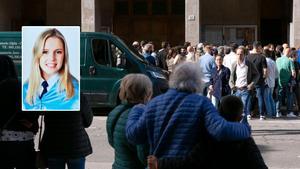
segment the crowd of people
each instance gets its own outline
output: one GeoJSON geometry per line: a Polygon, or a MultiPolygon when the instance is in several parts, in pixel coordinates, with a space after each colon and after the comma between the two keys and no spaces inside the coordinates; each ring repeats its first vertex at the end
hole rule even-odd
{"type": "Polygon", "coordinates": [[[194,46],[190,42],[186,42],[181,46],[177,46],[171,47],[168,42],[161,42],[161,48],[157,52],[154,48],[154,42],[141,41],[141,43],[135,41],[132,45],[140,55],[144,57],[151,65],[159,67],[171,73],[178,64],[185,62],[197,63],[201,69],[204,75],[202,79],[205,88],[200,92],[209,98],[217,108],[221,98],[227,95],[235,95],[240,97],[244,104],[244,117],[249,120],[258,115],[261,120],[268,118],[273,118],[285,116],[290,117],[295,117],[299,115],[300,107],[300,55],[300,50],[290,46],[286,43],[279,45],[269,44],[264,46],[257,41],[250,45],[239,45],[235,43],[231,43],[223,46],[217,46],[210,44],[200,43],[194,46]]]}
{"type": "Polygon", "coordinates": [[[264,46],[259,42],[255,42],[251,45],[240,45],[233,43],[227,46],[216,46],[209,44],[200,44],[193,46],[188,41],[182,46],[170,47],[169,42],[162,42],[161,50],[155,51],[153,42],[140,42],[135,41],[132,45],[140,56],[147,60],[150,65],[159,67],[169,72],[169,91],[151,99],[148,96],[150,86],[145,84],[148,80],[146,76],[142,79],[138,79],[138,74],[128,75],[134,80],[128,81],[129,77],[125,77],[122,82],[127,85],[121,85],[121,91],[126,91],[127,98],[120,95],[122,104],[114,109],[109,115],[107,129],[110,142],[115,151],[115,160],[113,164],[113,169],[126,168],[137,168],[141,166],[152,169],[185,168],[254,168],[259,169],[268,168],[265,163],[258,148],[250,134],[251,130],[248,121],[258,114],[260,120],[266,120],[266,118],[277,118],[282,116],[295,117],[299,115],[299,100],[300,60],[298,56],[299,51],[294,48],[290,48],[287,44],[279,45],[275,49],[273,44],[264,46]],[[136,164],[127,162],[128,157],[136,159],[136,164]],[[133,102],[133,98],[139,98],[143,98],[133,102]],[[146,165],[144,158],[148,155],[146,165]],[[128,104],[132,106],[125,108],[128,104]],[[254,112],[257,106],[256,115],[254,112]]]}

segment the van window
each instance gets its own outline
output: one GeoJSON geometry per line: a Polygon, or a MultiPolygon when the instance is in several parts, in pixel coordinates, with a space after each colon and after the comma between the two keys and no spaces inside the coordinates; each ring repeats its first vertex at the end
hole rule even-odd
{"type": "Polygon", "coordinates": [[[95,39],[92,40],[93,54],[94,58],[96,62],[97,63],[103,65],[110,65],[109,57],[108,52],[108,48],[107,44],[108,44],[107,40],[95,39]]]}
{"type": "Polygon", "coordinates": [[[111,59],[112,63],[112,67],[114,67],[125,68],[126,66],[126,60],[125,53],[114,44],[111,41],[110,46],[111,50],[111,54],[112,58],[111,59]]]}

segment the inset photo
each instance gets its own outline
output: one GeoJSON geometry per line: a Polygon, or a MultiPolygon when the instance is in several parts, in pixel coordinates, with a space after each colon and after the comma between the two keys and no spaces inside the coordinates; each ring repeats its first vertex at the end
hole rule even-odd
{"type": "Polygon", "coordinates": [[[23,26],[22,29],[22,111],[80,111],[80,26],[23,26]]]}

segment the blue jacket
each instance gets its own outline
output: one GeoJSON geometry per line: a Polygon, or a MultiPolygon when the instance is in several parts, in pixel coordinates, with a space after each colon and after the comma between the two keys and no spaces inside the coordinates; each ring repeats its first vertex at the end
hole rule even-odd
{"type": "Polygon", "coordinates": [[[140,105],[133,107],[129,115],[126,128],[126,134],[128,141],[134,144],[142,144],[148,142],[150,145],[150,154],[156,155],[158,158],[163,157],[178,157],[187,155],[195,144],[200,140],[200,132],[201,126],[204,126],[211,135],[218,140],[236,140],[245,139],[250,136],[250,127],[244,124],[225,121],[219,114],[216,109],[207,98],[196,94],[192,94],[178,91],[174,89],[169,89],[166,93],[156,97],[149,102],[146,106],[140,105]]]}
{"type": "Polygon", "coordinates": [[[213,91],[213,96],[214,96],[220,100],[222,96],[225,96],[230,94],[231,93],[231,89],[229,85],[230,75],[231,75],[230,71],[231,70],[223,65],[222,65],[220,70],[219,71],[215,71],[212,76],[210,81],[210,85],[213,85],[214,93],[213,91]]]}
{"type": "Polygon", "coordinates": [[[156,61],[154,57],[150,54],[148,53],[144,53],[143,55],[144,57],[151,65],[156,66],[156,61]]]}
{"type": "Polygon", "coordinates": [[[26,96],[28,88],[28,82],[26,82],[23,86],[23,100],[22,98],[23,105],[23,109],[26,110],[50,110],[54,111],[59,110],[74,110],[72,111],[80,110],[79,99],[79,86],[78,81],[74,78],[73,77],[72,82],[74,86],[74,90],[75,92],[73,97],[69,99],[66,99],[66,92],[64,91],[60,92],[58,91],[59,85],[59,81],[55,81],[57,82],[51,87],[48,92],[44,94],[42,98],[36,97],[34,100],[33,105],[28,104],[26,101],[26,96]]]}

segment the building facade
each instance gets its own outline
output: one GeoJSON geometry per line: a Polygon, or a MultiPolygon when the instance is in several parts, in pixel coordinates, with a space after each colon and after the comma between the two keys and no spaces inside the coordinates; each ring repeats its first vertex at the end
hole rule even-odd
{"type": "Polygon", "coordinates": [[[194,42],[205,41],[220,44],[226,44],[232,41],[237,42],[241,44],[246,42],[250,43],[256,40],[260,40],[265,44],[270,42],[278,44],[290,41],[290,23],[296,20],[295,18],[299,17],[298,15],[292,16],[300,1],[296,0],[239,0],[221,0],[223,1],[215,0],[186,0],[185,21],[185,33],[186,40],[194,42]],[[192,35],[197,34],[197,37],[192,35]]]}
{"type": "Polygon", "coordinates": [[[185,41],[190,41],[194,44],[200,42],[208,42],[218,44],[226,44],[233,41],[240,43],[250,43],[255,40],[259,40],[266,44],[271,42],[277,44],[287,42],[296,47],[300,46],[300,12],[299,8],[300,4],[300,0],[201,0],[94,0],[28,0],[24,1],[16,0],[1,0],[0,11],[0,31],[20,31],[22,25],[76,25],[81,26],[82,31],[101,31],[112,32],[120,37],[128,44],[135,40],[150,40],[154,42],[167,41],[174,45],[181,44],[185,41]]]}

